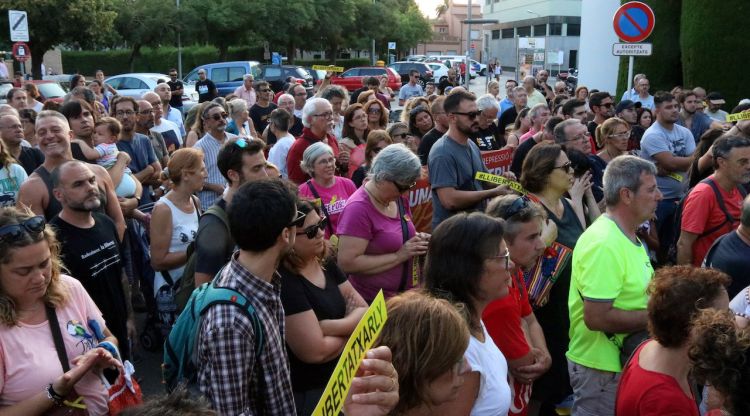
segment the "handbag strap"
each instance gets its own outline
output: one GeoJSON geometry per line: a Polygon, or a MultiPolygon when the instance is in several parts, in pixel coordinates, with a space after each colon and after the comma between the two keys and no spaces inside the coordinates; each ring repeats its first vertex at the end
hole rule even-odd
{"type": "Polygon", "coordinates": [[[70,369],[69,363],[65,346],[63,341],[61,332],[55,309],[49,305],[45,305],[46,314],[49,322],[55,347],[64,373],[69,371],[70,369]]]}
{"type": "Polygon", "coordinates": [[[326,222],[326,226],[331,236],[335,234],[332,225],[331,219],[327,210],[325,202],[322,199],[313,185],[311,180],[306,180],[306,184],[316,199],[320,201],[321,208],[328,221],[326,222]]]}
{"type": "MultiPolygon", "coordinates": [[[[402,231],[402,237],[404,245],[408,241],[409,237],[408,227],[406,219],[405,208],[402,199],[398,198],[396,202],[398,207],[399,215],[402,231]]],[[[408,278],[408,266],[409,261],[408,260],[403,263],[402,276],[398,291],[402,293],[405,289],[408,278]]]]}

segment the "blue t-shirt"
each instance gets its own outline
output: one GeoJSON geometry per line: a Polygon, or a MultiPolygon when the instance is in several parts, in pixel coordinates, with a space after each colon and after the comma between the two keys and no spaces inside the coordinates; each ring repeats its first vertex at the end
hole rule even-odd
{"type": "Polygon", "coordinates": [[[408,83],[401,87],[399,94],[399,100],[407,100],[413,97],[417,97],[424,96],[424,92],[422,86],[418,84],[412,86],[408,83]]]}
{"type": "MultiPolygon", "coordinates": [[[[137,173],[142,171],[148,166],[157,161],[155,153],[150,140],[147,136],[139,133],[135,133],[131,141],[119,140],[117,143],[118,150],[128,153],[131,158],[130,164],[128,166],[133,173],[137,173]]],[[[141,200],[141,205],[153,202],[151,198],[151,187],[144,184],[141,200]]]]}
{"type": "MultiPolygon", "coordinates": [[[[698,144],[702,135],[709,129],[713,120],[708,116],[701,112],[696,111],[693,116],[691,125],[690,130],[692,134],[696,144],[698,144]]],[[[677,122],[678,125],[685,127],[685,123],[682,117],[680,117],[677,122]]]]}
{"type": "Polygon", "coordinates": [[[501,114],[506,110],[514,106],[513,102],[507,97],[505,98],[499,103],[500,109],[498,113],[498,119],[500,119],[501,114]]]}
{"type": "MultiPolygon", "coordinates": [[[[487,172],[478,147],[473,141],[469,140],[465,146],[459,143],[445,135],[433,145],[429,153],[428,162],[429,177],[432,190],[433,211],[432,224],[433,230],[444,220],[457,212],[446,209],[441,203],[436,189],[450,187],[463,191],[475,191],[483,189],[481,183],[474,178],[477,172],[487,172]]],[[[462,211],[475,211],[484,210],[485,200],[479,203],[462,211]]]]}
{"type": "MultiPolygon", "coordinates": [[[[695,149],[695,142],[691,132],[687,128],[674,124],[671,130],[667,130],[659,122],[655,122],[652,126],[647,129],[641,140],[641,146],[640,157],[655,163],[653,155],[664,152],[669,152],[675,156],[686,157],[691,156],[695,149]]],[[[680,172],[672,172],[670,176],[657,176],[657,184],[665,199],[678,199],[683,197],[687,189],[688,181],[688,176],[686,171],[680,172]]]]}

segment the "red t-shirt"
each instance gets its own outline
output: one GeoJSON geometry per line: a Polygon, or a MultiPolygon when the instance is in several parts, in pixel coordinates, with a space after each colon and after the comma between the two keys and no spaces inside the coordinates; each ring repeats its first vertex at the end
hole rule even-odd
{"type": "MultiPolygon", "coordinates": [[[[736,221],[730,224],[726,220],[726,216],[722,210],[710,185],[699,183],[692,189],[685,202],[682,214],[681,230],[699,235],[720,225],[725,224],[720,229],[708,235],[700,237],[694,243],[692,249],[692,264],[699,267],[708,251],[717,238],[737,228],[739,220],[743,198],[738,189],[734,188],[730,193],[717,184],[727,210],[736,221]]],[[[709,177],[713,179],[713,175],[709,177]]]]}
{"type": "MultiPolygon", "coordinates": [[[[531,350],[522,328],[521,320],[533,312],[528,300],[528,294],[520,268],[517,274],[511,278],[513,282],[509,289],[508,295],[492,302],[485,308],[482,318],[488,332],[498,348],[508,360],[516,360],[528,354],[531,350]]],[[[513,393],[509,415],[526,415],[529,399],[531,395],[532,385],[515,383],[509,372],[509,382],[513,393]]]]}
{"type": "Polygon", "coordinates": [[[650,415],[659,416],[699,416],[698,409],[694,398],[685,394],[675,378],[668,375],[643,369],[639,364],[639,355],[644,346],[653,341],[646,342],[636,351],[622,374],[617,392],[616,411],[617,416],[646,416],[650,415]]]}
{"type": "Polygon", "coordinates": [[[337,157],[339,152],[338,143],[333,135],[328,134],[322,138],[316,137],[310,129],[305,127],[301,136],[297,138],[290,148],[287,157],[288,179],[298,185],[303,183],[311,177],[305,173],[300,166],[305,149],[315,142],[322,141],[327,144],[332,148],[335,157],[337,157]]]}

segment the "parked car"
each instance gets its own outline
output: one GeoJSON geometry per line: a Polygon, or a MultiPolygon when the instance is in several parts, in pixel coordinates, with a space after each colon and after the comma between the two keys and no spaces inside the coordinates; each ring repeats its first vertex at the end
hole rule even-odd
{"type": "Polygon", "coordinates": [[[409,82],[409,73],[413,70],[417,70],[420,74],[419,78],[417,82],[424,88],[426,82],[433,81],[433,73],[429,66],[422,62],[415,62],[404,61],[400,62],[396,62],[387,66],[400,74],[402,85],[409,82]]]}
{"type": "MultiPolygon", "coordinates": [[[[116,90],[119,95],[128,96],[138,99],[145,93],[153,90],[160,80],[165,82],[170,79],[168,75],[157,73],[129,73],[127,74],[122,74],[109,77],[104,82],[116,90]]],[[[193,85],[184,85],[183,104],[184,111],[187,111],[198,103],[198,95],[193,85]]]]}
{"type": "Polygon", "coordinates": [[[35,84],[41,96],[39,100],[40,102],[44,102],[48,100],[55,102],[62,102],[66,93],[65,89],[57,82],[46,80],[33,80],[29,81],[25,81],[35,84]]]}
{"type": "Polygon", "coordinates": [[[326,71],[322,70],[315,70],[310,67],[304,67],[305,70],[311,75],[313,79],[314,91],[315,93],[318,90],[320,85],[325,77],[326,73],[326,71]]]}
{"type": "Polygon", "coordinates": [[[331,84],[342,86],[351,92],[363,87],[363,78],[372,76],[379,77],[388,74],[388,85],[392,90],[396,91],[400,89],[402,84],[400,75],[389,67],[357,67],[349,69],[340,74],[335,74],[331,79],[331,84]]]}
{"type": "Polygon", "coordinates": [[[421,62],[427,57],[424,55],[410,55],[405,58],[405,61],[421,62]]]}
{"type": "Polygon", "coordinates": [[[287,80],[291,77],[301,80],[300,84],[304,86],[308,93],[308,97],[312,96],[314,87],[314,80],[312,76],[304,67],[292,65],[260,65],[261,73],[255,78],[264,80],[269,83],[273,91],[276,92],[283,90],[287,80]]]}
{"type": "Polygon", "coordinates": [[[259,62],[255,61],[229,61],[231,62],[212,63],[198,66],[188,73],[182,80],[186,86],[190,85],[194,87],[195,82],[199,79],[198,74],[198,69],[205,69],[207,78],[214,82],[217,88],[219,95],[222,97],[234,92],[235,89],[243,84],[243,79],[246,74],[251,74],[258,80],[261,74],[261,66],[259,62]]]}
{"type": "Polygon", "coordinates": [[[445,65],[441,63],[427,63],[428,67],[432,70],[433,74],[433,78],[434,82],[438,83],[447,78],[448,76],[448,72],[449,68],[445,65]]]}

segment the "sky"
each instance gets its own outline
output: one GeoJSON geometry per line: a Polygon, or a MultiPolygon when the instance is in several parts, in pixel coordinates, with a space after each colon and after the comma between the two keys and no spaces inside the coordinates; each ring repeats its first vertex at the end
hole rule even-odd
{"type": "Polygon", "coordinates": [[[436,14],[435,10],[438,5],[442,4],[443,0],[416,0],[416,2],[423,14],[424,14],[430,18],[434,18],[436,14]]]}

